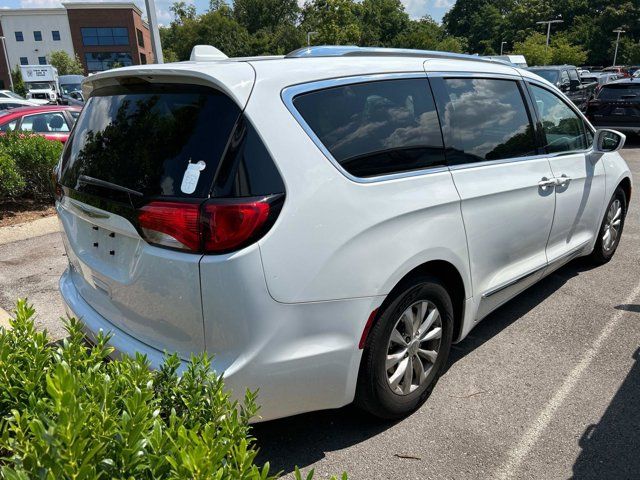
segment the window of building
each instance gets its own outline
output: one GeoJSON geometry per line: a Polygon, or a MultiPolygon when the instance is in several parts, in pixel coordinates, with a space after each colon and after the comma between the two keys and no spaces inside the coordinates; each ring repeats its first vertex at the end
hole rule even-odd
{"type": "Polygon", "coordinates": [[[551,92],[547,90],[531,84],[531,89],[542,124],[543,129],[546,139],[546,148],[549,153],[554,153],[567,152],[586,149],[588,144],[584,131],[584,126],[583,122],[573,109],[557,96],[551,92]]]}
{"type": "Polygon", "coordinates": [[[52,37],[53,41],[60,41],[60,32],[58,31],[52,31],[52,37]]]}
{"type": "Polygon", "coordinates": [[[294,105],[318,138],[345,170],[358,177],[370,177],[422,169],[444,164],[444,153],[437,113],[427,79],[399,79],[347,85],[301,94],[294,98],[294,105]]]}
{"type": "Polygon", "coordinates": [[[15,38],[17,42],[23,42],[24,40],[23,32],[21,31],[16,31],[15,34],[15,38]]]}
{"type": "Polygon", "coordinates": [[[85,54],[85,59],[87,66],[88,72],[96,72],[122,66],[129,66],[133,64],[131,54],[127,52],[94,52],[85,54]]]}
{"type": "Polygon", "coordinates": [[[39,64],[41,65],[45,65],[47,64],[47,60],[45,56],[39,56],[38,59],[39,64]]]}
{"type": "Polygon", "coordinates": [[[140,64],[144,65],[147,64],[147,58],[145,54],[141,53],[140,54],[140,64]]]}
{"type": "Polygon", "coordinates": [[[142,31],[138,29],[136,29],[136,31],[138,46],[144,48],[144,39],[142,31]]]}
{"type": "Polygon", "coordinates": [[[41,31],[35,31],[33,32],[34,36],[34,40],[37,41],[42,41],[42,35],[41,31]]]}
{"type": "Polygon", "coordinates": [[[516,81],[498,79],[451,78],[453,79],[434,79],[432,83],[441,119],[447,152],[447,162],[451,165],[521,157],[537,154],[537,149],[533,127],[520,89],[516,81]]]}
{"type": "Polygon", "coordinates": [[[99,28],[81,28],[81,33],[83,41],[83,45],[87,46],[106,45],[129,45],[129,38],[127,28],[119,27],[101,27],[99,28]]]}
{"type": "Polygon", "coordinates": [[[29,63],[28,58],[26,57],[20,57],[20,64],[23,65],[28,65],[29,63]]]}

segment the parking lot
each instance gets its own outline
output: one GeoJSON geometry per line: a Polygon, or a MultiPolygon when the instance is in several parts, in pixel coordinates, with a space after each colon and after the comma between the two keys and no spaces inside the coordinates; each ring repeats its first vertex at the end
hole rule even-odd
{"type": "MultiPolygon", "coordinates": [[[[351,408],[309,414],[261,424],[254,429],[261,449],[260,461],[270,460],[273,470],[291,472],[296,464],[305,469],[314,468],[321,477],[347,471],[352,479],[427,478],[632,478],[640,477],[640,261],[638,213],[640,177],[640,144],[635,140],[623,153],[637,178],[620,248],[611,262],[594,270],[578,260],[569,264],[489,316],[464,341],[454,347],[449,366],[427,403],[417,413],[398,423],[380,423],[351,408]]],[[[55,338],[64,334],[59,317],[64,312],[57,291],[57,280],[67,262],[58,232],[15,242],[0,244],[0,307],[10,311],[15,298],[27,296],[37,307],[39,325],[50,330],[55,338]]]]}

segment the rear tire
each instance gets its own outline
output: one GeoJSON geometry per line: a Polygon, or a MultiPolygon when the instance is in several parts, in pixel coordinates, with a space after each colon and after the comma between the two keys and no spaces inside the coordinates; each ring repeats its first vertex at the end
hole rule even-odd
{"type": "Polygon", "coordinates": [[[606,209],[598,234],[598,238],[593,251],[588,258],[590,262],[596,265],[601,265],[608,262],[613,256],[619,244],[623,230],[627,209],[627,201],[625,191],[619,186],[614,193],[606,209]]]}
{"type": "Polygon", "coordinates": [[[451,299],[444,286],[437,278],[422,276],[406,283],[387,301],[370,332],[363,354],[356,393],[356,404],[373,415],[385,419],[397,419],[407,416],[418,408],[426,401],[446,366],[453,337],[453,308],[451,299]]]}

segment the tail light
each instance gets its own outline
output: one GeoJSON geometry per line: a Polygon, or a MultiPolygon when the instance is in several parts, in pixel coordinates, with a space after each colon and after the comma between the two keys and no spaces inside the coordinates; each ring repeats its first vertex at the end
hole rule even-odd
{"type": "Polygon", "coordinates": [[[139,225],[143,235],[148,242],[155,245],[198,253],[223,253],[239,249],[259,239],[275,221],[281,207],[283,195],[276,195],[262,198],[218,199],[199,203],[189,203],[169,201],[154,201],[141,208],[138,215],[139,225]]]}

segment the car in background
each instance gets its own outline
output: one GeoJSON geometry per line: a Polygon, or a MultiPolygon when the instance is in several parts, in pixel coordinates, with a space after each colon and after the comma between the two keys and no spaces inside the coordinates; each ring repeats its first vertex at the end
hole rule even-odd
{"type": "Polygon", "coordinates": [[[634,71],[633,78],[640,78],[640,70],[637,70],[635,73],[634,71]]]}
{"type": "Polygon", "coordinates": [[[24,100],[24,97],[21,96],[9,90],[0,90],[0,99],[7,98],[17,99],[24,100]]]}
{"type": "Polygon", "coordinates": [[[61,97],[61,101],[60,103],[68,105],[77,105],[81,106],[84,105],[84,98],[81,89],[81,83],[85,77],[81,75],[64,75],[59,77],[59,82],[61,97]]]}
{"type": "Polygon", "coordinates": [[[26,106],[0,112],[0,133],[10,131],[19,131],[29,133],[39,134],[50,140],[60,141],[64,144],[67,140],[72,127],[80,113],[81,109],[77,106],[47,105],[37,105],[35,106],[26,106]]]}
{"type": "Polygon", "coordinates": [[[640,133],[640,81],[633,78],[628,78],[615,81],[604,85],[593,100],[589,102],[586,113],[587,118],[591,121],[593,125],[599,128],[609,128],[624,132],[640,133]]]}
{"type": "Polygon", "coordinates": [[[491,56],[483,56],[485,58],[504,61],[516,66],[520,68],[524,68],[528,67],[526,59],[523,55],[495,55],[491,56]]]}
{"type": "Polygon", "coordinates": [[[628,77],[632,76],[631,75],[629,71],[626,67],[618,66],[611,66],[603,69],[602,72],[608,72],[617,74],[620,78],[628,77]]]}
{"type": "Polygon", "coordinates": [[[28,106],[34,106],[38,105],[33,102],[26,100],[18,98],[12,98],[0,97],[0,111],[3,111],[21,107],[28,106]]]}
{"type": "Polygon", "coordinates": [[[596,95],[604,85],[618,79],[619,78],[617,74],[608,72],[597,72],[593,73],[585,74],[581,75],[581,79],[582,83],[590,84],[591,83],[597,83],[595,90],[596,95]]]}
{"type": "Polygon", "coordinates": [[[558,65],[556,66],[533,67],[528,70],[540,76],[554,85],[560,90],[579,108],[584,111],[587,106],[588,101],[594,96],[597,83],[583,83],[576,67],[569,65],[558,65]]]}

